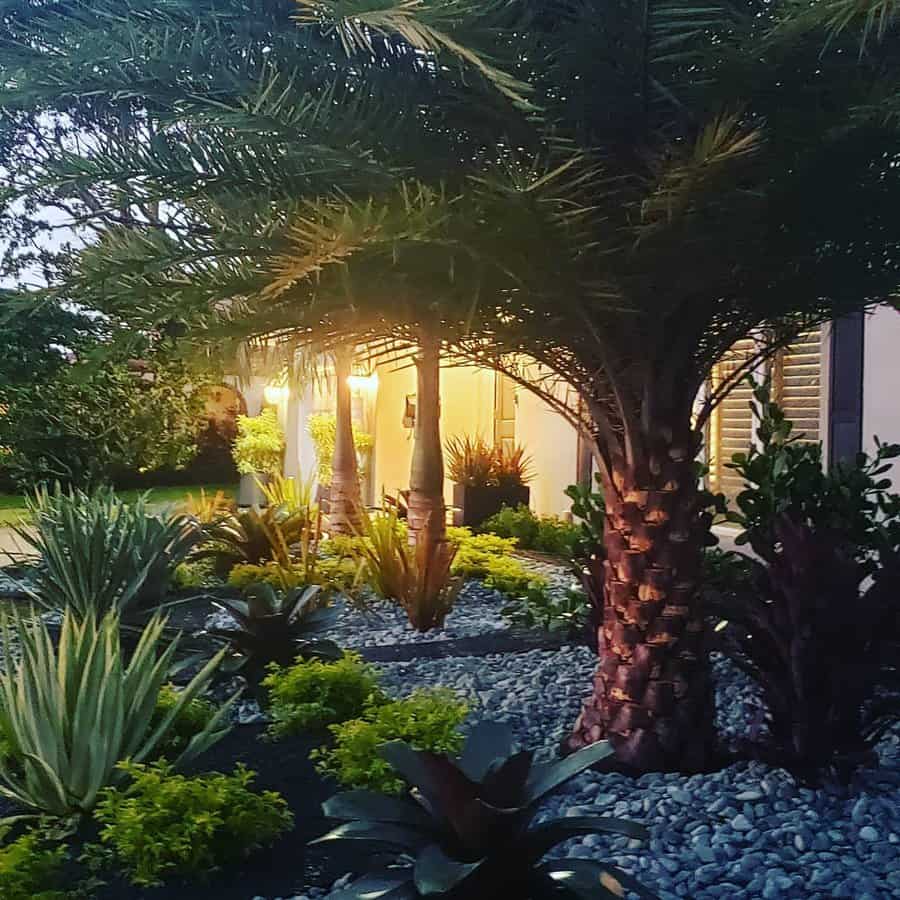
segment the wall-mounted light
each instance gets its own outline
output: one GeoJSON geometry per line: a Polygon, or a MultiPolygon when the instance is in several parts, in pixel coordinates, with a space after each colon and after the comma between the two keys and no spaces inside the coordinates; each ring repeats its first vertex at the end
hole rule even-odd
{"type": "Polygon", "coordinates": [[[373,394],[378,390],[379,378],[377,372],[373,372],[368,375],[351,375],[347,377],[347,383],[351,390],[362,393],[373,394]]]}
{"type": "Polygon", "coordinates": [[[286,384],[270,383],[264,389],[264,394],[265,402],[270,405],[277,405],[289,396],[289,389],[286,384]]]}

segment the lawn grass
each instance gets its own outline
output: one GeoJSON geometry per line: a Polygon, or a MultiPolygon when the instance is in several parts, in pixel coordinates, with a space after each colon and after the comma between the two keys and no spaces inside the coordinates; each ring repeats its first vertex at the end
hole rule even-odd
{"type": "MultiPolygon", "coordinates": [[[[164,505],[182,501],[189,492],[197,496],[202,488],[208,494],[214,494],[220,489],[230,498],[234,498],[237,487],[232,484],[209,484],[203,485],[168,486],[149,489],[150,499],[153,504],[164,505]]],[[[16,524],[24,519],[27,514],[24,496],[22,495],[0,493],[0,527],[16,524]]],[[[146,491],[140,490],[123,490],[118,495],[126,501],[132,501],[146,491]]]]}

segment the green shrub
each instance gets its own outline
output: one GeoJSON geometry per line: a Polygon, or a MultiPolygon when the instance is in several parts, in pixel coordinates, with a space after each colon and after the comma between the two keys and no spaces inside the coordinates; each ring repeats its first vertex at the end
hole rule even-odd
{"type": "MultiPolygon", "coordinates": [[[[209,701],[199,698],[194,698],[177,710],[165,735],[158,745],[155,752],[169,760],[175,760],[185,751],[195,735],[200,734],[213,722],[218,712],[218,707],[209,701]]],[[[151,731],[161,724],[169,713],[179,705],[180,693],[173,685],[164,685],[158,694],[155,711],[150,724],[151,731]]]]}
{"type": "Polygon", "coordinates": [[[174,570],[172,578],[172,587],[184,589],[204,587],[220,583],[216,573],[214,560],[210,558],[204,558],[195,561],[180,563],[174,570]]]}
{"type": "Polygon", "coordinates": [[[273,791],[258,793],[249,788],[256,774],[239,765],[232,775],[216,773],[189,778],[175,774],[168,763],[158,762],[150,765],[123,763],[120,768],[131,778],[125,787],[105,790],[93,814],[101,828],[100,841],[109,846],[133,883],[139,885],[158,885],[169,875],[202,875],[256,848],[270,844],[293,825],[293,817],[282,797],[273,791]]]}
{"type": "Polygon", "coordinates": [[[466,528],[448,529],[448,538],[457,544],[457,552],[452,565],[453,573],[466,578],[481,579],[485,585],[509,596],[523,595],[530,585],[546,587],[546,579],[530,570],[518,560],[509,556],[516,548],[516,538],[505,538],[489,533],[474,535],[466,528]]]}
{"type": "MultiPolygon", "coordinates": [[[[0,896],[5,900],[64,900],[66,893],[59,889],[62,883],[62,869],[68,856],[66,848],[61,844],[54,847],[47,846],[45,841],[36,831],[31,831],[0,847],[0,896]]],[[[0,841],[4,840],[9,831],[8,827],[0,828],[0,841]]]]}
{"type": "Polygon", "coordinates": [[[480,528],[482,532],[489,533],[505,538],[515,539],[519,548],[536,551],[572,559],[582,534],[580,526],[565,522],[556,517],[535,515],[527,505],[521,505],[514,508],[505,506],[496,514],[483,522],[480,528]]]}
{"type": "Polygon", "coordinates": [[[487,565],[486,572],[483,581],[486,586],[492,588],[507,596],[513,597],[519,596],[532,587],[541,588],[546,587],[548,583],[546,579],[530,570],[517,560],[509,558],[500,557],[492,559],[487,565]]]}
{"type": "Polygon", "coordinates": [[[332,662],[311,659],[289,667],[272,666],[262,685],[268,690],[272,723],[268,732],[275,738],[320,728],[359,717],[368,706],[385,702],[385,696],[378,685],[378,677],[374,668],[364,663],[358,654],[345,652],[340,660],[332,662]]]}
{"type": "Polygon", "coordinates": [[[406,785],[387,761],[378,754],[378,746],[392,740],[403,740],[416,749],[455,756],[463,745],[463,736],[459,729],[468,711],[467,704],[449,689],[418,690],[406,698],[380,704],[368,704],[362,717],[330,726],[335,745],[314,751],[310,758],[317,759],[317,771],[333,777],[345,786],[363,788],[399,795],[406,785]]]}
{"type": "Polygon", "coordinates": [[[515,624],[530,628],[542,628],[550,632],[562,631],[573,633],[581,631],[586,625],[589,613],[589,603],[583,590],[578,587],[570,587],[563,595],[553,594],[543,586],[530,586],[522,596],[509,603],[500,611],[515,624]]]}
{"type": "Polygon", "coordinates": [[[233,447],[233,457],[240,474],[253,474],[257,473],[274,474],[280,472],[285,444],[284,433],[278,421],[276,412],[272,409],[265,409],[256,417],[241,415],[237,417],[237,426],[238,434],[233,447]]]}

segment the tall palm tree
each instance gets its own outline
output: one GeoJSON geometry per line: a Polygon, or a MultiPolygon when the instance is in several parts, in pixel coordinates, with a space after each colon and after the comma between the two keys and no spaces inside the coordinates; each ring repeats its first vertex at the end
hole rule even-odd
{"type": "Polygon", "coordinates": [[[421,544],[431,547],[446,539],[446,513],[443,495],[444,471],[440,423],[440,336],[423,329],[419,341],[419,351],[415,359],[417,380],[416,413],[414,428],[414,441],[410,474],[408,512],[410,543],[417,546],[421,544]]]}
{"type": "Polygon", "coordinates": [[[332,476],[329,498],[329,527],[331,531],[340,534],[357,534],[361,531],[363,510],[359,470],[353,434],[352,415],[352,399],[349,381],[352,371],[354,347],[351,343],[335,347],[333,353],[336,400],[335,440],[332,463],[332,476]]]}
{"type": "Polygon", "coordinates": [[[900,169],[893,164],[900,118],[896,5],[882,1],[719,0],[703,7],[683,0],[514,2],[351,0],[171,0],[99,0],[87,9],[17,0],[0,17],[0,145],[7,151],[9,213],[53,204],[93,231],[91,245],[57,273],[53,296],[90,303],[144,329],[184,319],[198,342],[223,347],[225,339],[342,342],[388,335],[414,343],[428,325],[457,353],[507,372],[580,429],[592,442],[607,504],[600,670],[571,745],[609,736],[623,762],[638,768],[700,768],[708,762],[712,736],[702,617],[696,590],[710,516],[694,463],[709,412],[733,382],[807,325],[884,300],[897,290],[900,259],[900,169]],[[752,331],[761,344],[695,413],[693,402],[712,365],[752,331]],[[130,140],[123,142],[115,125],[123,103],[130,110],[130,140]],[[569,407],[558,384],[573,386],[581,402],[569,407]]]}

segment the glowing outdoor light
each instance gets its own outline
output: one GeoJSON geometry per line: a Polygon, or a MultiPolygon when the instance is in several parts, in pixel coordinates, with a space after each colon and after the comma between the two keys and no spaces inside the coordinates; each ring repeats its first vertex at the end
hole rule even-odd
{"type": "Polygon", "coordinates": [[[351,390],[373,394],[377,391],[379,380],[378,376],[375,371],[368,375],[350,375],[347,379],[347,383],[351,390]]]}
{"type": "Polygon", "coordinates": [[[289,389],[287,385],[275,383],[269,383],[264,390],[264,397],[267,404],[272,405],[278,405],[284,399],[286,399],[289,393],[289,389]]]}

